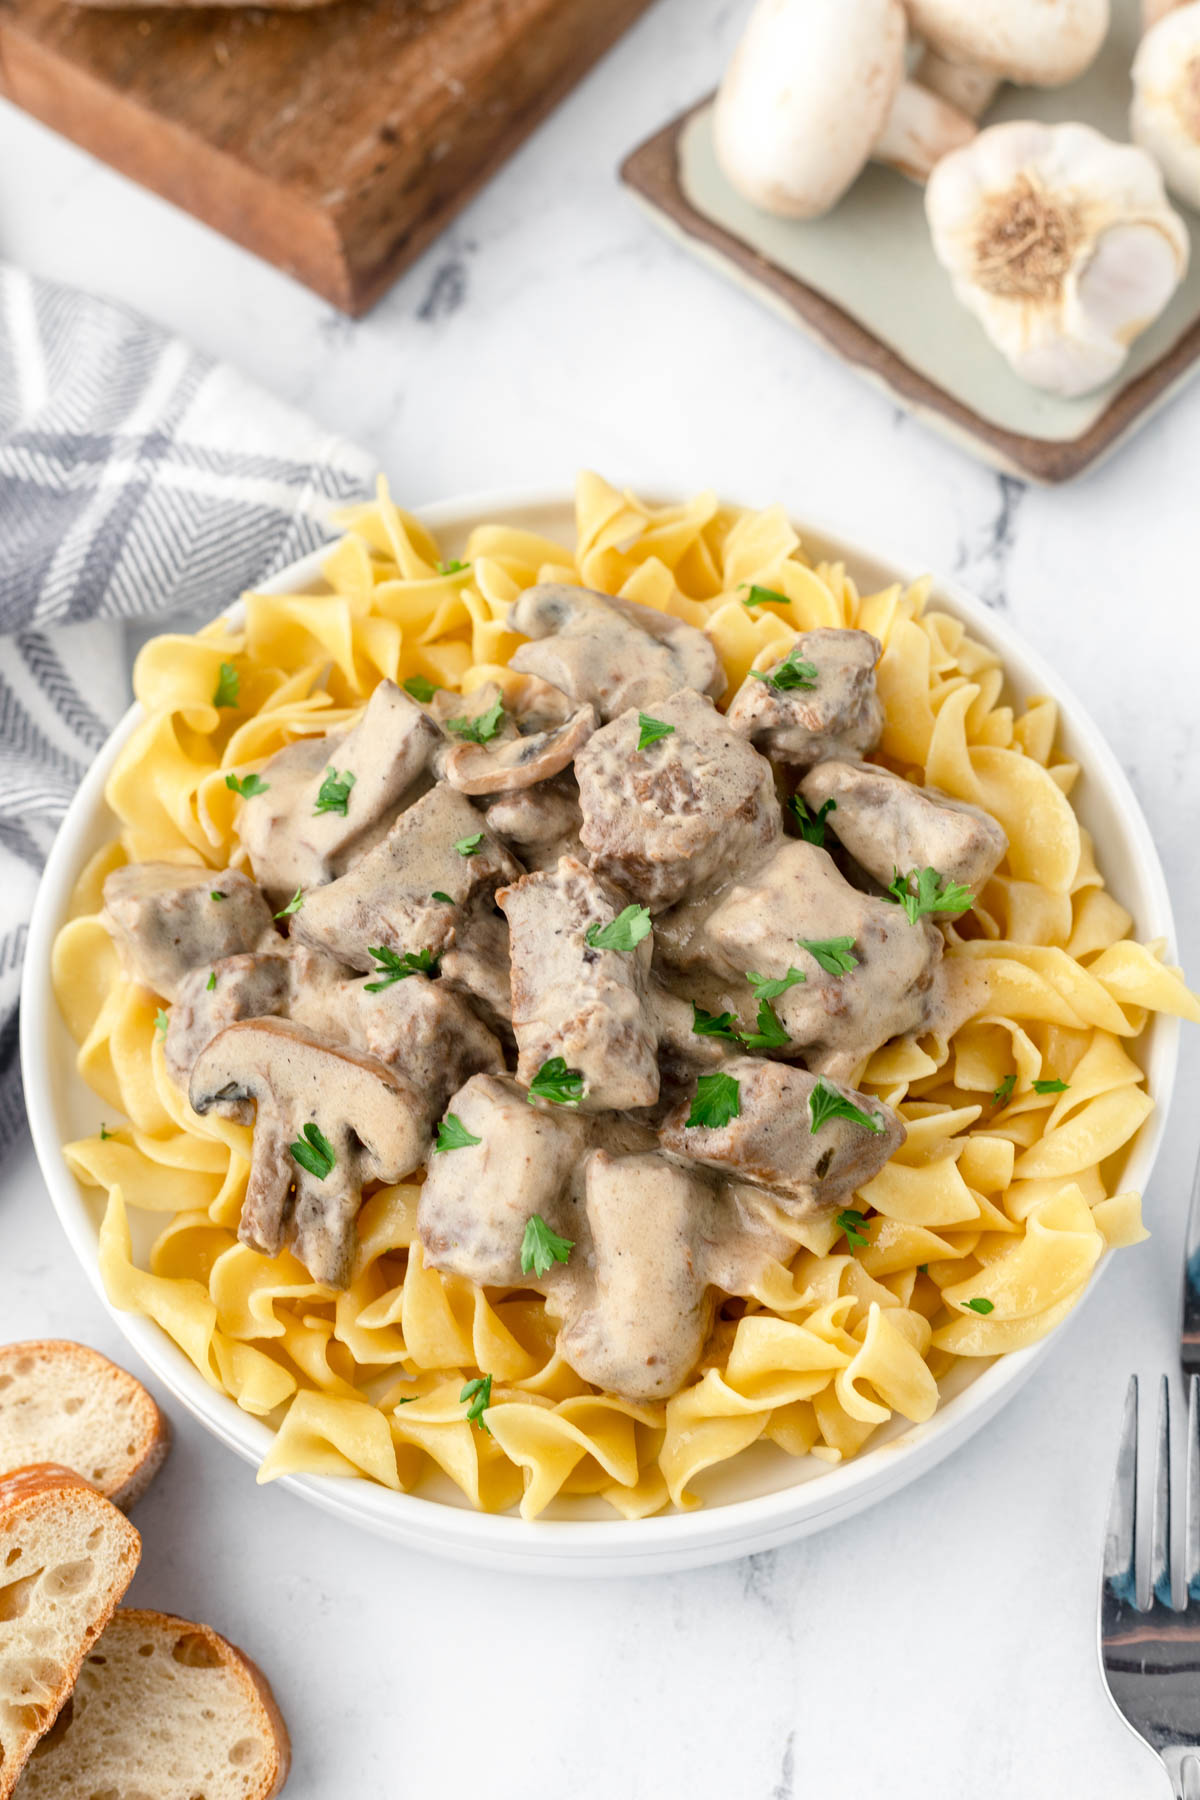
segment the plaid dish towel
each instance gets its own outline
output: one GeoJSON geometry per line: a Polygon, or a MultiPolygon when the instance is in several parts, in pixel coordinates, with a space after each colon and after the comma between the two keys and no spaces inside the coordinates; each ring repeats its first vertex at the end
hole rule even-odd
{"type": "Polygon", "coordinates": [[[210,618],[238,594],[328,539],[331,509],[370,490],[374,459],[267,395],[245,378],[121,307],[0,265],[0,1152],[15,1138],[24,1121],[17,1054],[17,997],[27,924],[41,865],[73,792],[129,700],[129,639],[137,627],[175,615],[210,618]]]}

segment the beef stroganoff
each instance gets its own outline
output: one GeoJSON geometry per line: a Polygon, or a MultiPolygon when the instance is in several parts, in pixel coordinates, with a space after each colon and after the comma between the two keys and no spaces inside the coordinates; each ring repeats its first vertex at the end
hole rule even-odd
{"type": "Polygon", "coordinates": [[[737,513],[709,497],[654,508],[588,475],[579,481],[575,550],[505,525],[479,525],[455,562],[387,495],[351,511],[324,568],[330,593],[246,596],[243,620],[149,643],[134,673],[145,717],[119,755],[107,792],[123,830],[83,873],[55,950],[55,987],[87,1081],[124,1118],[66,1149],[78,1179],[107,1193],[99,1255],[111,1301],[155,1319],[213,1385],[277,1429],[261,1478],[297,1471],[357,1475],[407,1490],[437,1467],[478,1507],[526,1514],[596,1494],[628,1518],[698,1502],[696,1477],[761,1440],[833,1463],[857,1454],[890,1418],[929,1419],[951,1366],[1032,1344],[1071,1309],[1103,1251],[1144,1237],[1137,1194],[1119,1191],[1120,1156],[1151,1110],[1134,1050],[1152,1010],[1200,1019],[1200,1005],[1108,892],[1069,800],[1077,770],[1059,755],[1051,700],[1013,711],[1000,663],[917,585],[861,596],[840,565],[812,566],[781,509],[737,513]],[[144,1268],[133,1257],[128,1208],[165,1215],[144,1268]]]}

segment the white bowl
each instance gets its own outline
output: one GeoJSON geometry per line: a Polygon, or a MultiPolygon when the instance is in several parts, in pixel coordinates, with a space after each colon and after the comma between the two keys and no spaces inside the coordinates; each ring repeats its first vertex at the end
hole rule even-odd
{"type": "MultiPolygon", "coordinates": [[[[761,1551],[848,1517],[916,1478],[980,1428],[1034,1371],[1053,1338],[985,1365],[960,1363],[944,1386],[945,1402],[930,1422],[913,1426],[897,1420],[858,1460],[832,1467],[761,1445],[699,1479],[706,1507],[632,1522],[603,1516],[522,1519],[476,1514],[452,1488],[402,1495],[361,1480],[292,1476],[286,1484],[321,1508],[395,1541],[483,1567],[583,1576],[672,1571],[761,1551]]],[[[107,1306],[96,1257],[102,1198],[78,1185],[62,1156],[61,1143],[97,1130],[102,1105],[75,1073],[74,1048],[55,1005],[50,976],[52,942],[64,919],[73,883],[87,858],[117,830],[103,790],[116,756],[142,715],[135,704],[92,766],[64,820],[39,889],[28,943],[21,1000],[22,1068],[34,1144],[53,1204],[80,1261],[107,1306]]],[[[1050,693],[1060,704],[1062,748],[1084,771],[1072,799],[1096,843],[1098,862],[1117,897],[1133,915],[1137,936],[1175,941],[1171,906],[1154,844],[1130,786],[1095,724],[1053,670],[1015,635],[1003,619],[952,585],[938,584],[933,599],[1002,657],[1014,699],[1050,693]]],[[[112,1313],[131,1346],[186,1408],[223,1442],[256,1465],[272,1441],[269,1429],[205,1382],[180,1350],[152,1321],[137,1314],[112,1313]]],[[[473,524],[501,519],[573,543],[573,503],[562,494],[498,494],[445,502],[422,514],[451,556],[458,553],[473,524]]],[[[1157,1016],[1138,1047],[1156,1109],[1125,1154],[1122,1185],[1145,1188],[1162,1135],[1177,1066],[1178,1024],[1157,1016]]],[[[800,526],[808,552],[844,561],[866,592],[915,574],[860,547],[800,526]]],[[[295,565],[265,587],[270,591],[312,591],[320,582],[320,554],[295,565]]],[[[157,1221],[150,1217],[139,1244],[143,1250],[157,1221]]]]}

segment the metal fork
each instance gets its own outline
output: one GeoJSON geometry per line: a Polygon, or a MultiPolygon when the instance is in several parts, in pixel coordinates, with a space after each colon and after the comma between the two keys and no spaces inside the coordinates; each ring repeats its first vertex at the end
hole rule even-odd
{"type": "Polygon", "coordinates": [[[1200,1378],[1189,1380],[1183,1568],[1179,1582],[1182,1605],[1174,1605],[1172,1580],[1171,1521],[1170,1403],[1167,1377],[1162,1378],[1158,1421],[1148,1582],[1139,1591],[1137,1546],[1138,1492],[1138,1379],[1132,1376],[1127,1391],[1121,1441],[1109,1513],[1099,1608],[1100,1661],[1110,1698],[1129,1728],[1159,1755],[1172,1781],[1176,1800],[1200,1800],[1200,1378]]]}

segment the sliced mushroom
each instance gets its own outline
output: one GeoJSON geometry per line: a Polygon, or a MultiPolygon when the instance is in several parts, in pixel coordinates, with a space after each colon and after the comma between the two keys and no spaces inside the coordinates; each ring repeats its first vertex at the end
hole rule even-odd
{"type": "Polygon", "coordinates": [[[299,889],[307,890],[331,881],[363,854],[425,773],[442,738],[435,724],[396,684],[386,679],[374,690],[358,723],[349,731],[296,741],[270,759],[261,771],[262,791],[244,802],[238,824],[239,836],[249,853],[256,876],[277,906],[299,889]],[[322,789],[332,776],[335,786],[326,792],[334,804],[321,806],[322,789]]]}
{"type": "Polygon", "coordinates": [[[331,1043],[296,1023],[272,1017],[232,1024],[211,1041],[193,1066],[189,1097],[193,1109],[202,1115],[219,1102],[253,1101],[256,1109],[251,1169],[239,1227],[239,1240],[265,1255],[277,1256],[290,1234],[293,1251],[315,1279],[337,1289],[349,1284],[355,1241],[355,1225],[365,1181],[394,1182],[418,1167],[430,1143],[425,1102],[414,1090],[374,1058],[331,1043]],[[333,1155],[324,1175],[313,1172],[295,1155],[298,1146],[316,1147],[318,1167],[322,1141],[333,1155]]]}
{"type": "Polygon", "coordinates": [[[524,591],[510,609],[509,627],[532,641],[520,646],[510,659],[509,668],[537,676],[565,693],[577,707],[592,705],[601,721],[609,720],[631,707],[645,707],[686,687],[716,697],[724,690],[725,678],[716,651],[703,632],[655,609],[599,592],[562,584],[542,584],[524,591]]]}
{"type": "Polygon", "coordinates": [[[597,719],[591,704],[580,707],[562,724],[523,735],[520,720],[515,730],[484,743],[462,742],[451,747],[442,757],[442,772],[448,784],[463,794],[484,796],[519,792],[557,775],[567,767],[595,730],[597,719]]]}
{"type": "Polygon", "coordinates": [[[164,863],[132,863],[113,870],[104,882],[104,921],[128,975],[167,1000],[173,1000],[191,969],[209,969],[219,960],[255,950],[261,943],[278,942],[267,903],[258,887],[239,871],[164,863]]]}

